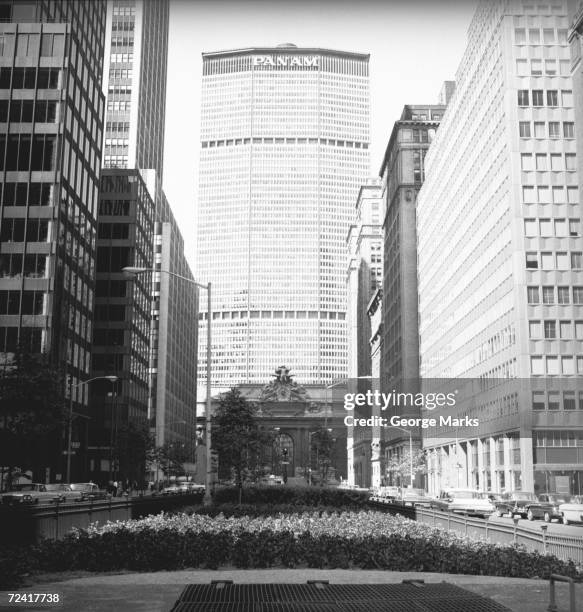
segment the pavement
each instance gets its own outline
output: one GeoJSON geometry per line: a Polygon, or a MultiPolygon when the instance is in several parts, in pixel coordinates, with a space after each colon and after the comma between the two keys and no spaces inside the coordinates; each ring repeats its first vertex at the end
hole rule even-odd
{"type": "MultiPolygon", "coordinates": [[[[331,583],[346,584],[397,584],[406,579],[420,579],[428,583],[447,582],[494,600],[515,612],[547,612],[549,601],[549,582],[544,580],[430,573],[354,570],[276,569],[255,570],[224,569],[220,570],[191,570],[149,573],[94,574],[88,573],[48,574],[32,577],[28,586],[18,589],[17,593],[59,593],[59,605],[51,605],[50,609],[73,612],[121,610],[131,612],[169,612],[184,587],[191,584],[208,584],[213,580],[231,580],[235,583],[293,583],[304,584],[309,580],[327,580],[331,583]]],[[[557,612],[569,611],[568,584],[557,584],[557,612]]],[[[0,610],[40,610],[41,606],[8,606],[8,592],[3,590],[0,594],[0,610]]],[[[583,610],[583,584],[575,584],[576,602],[574,610],[583,610]]]]}

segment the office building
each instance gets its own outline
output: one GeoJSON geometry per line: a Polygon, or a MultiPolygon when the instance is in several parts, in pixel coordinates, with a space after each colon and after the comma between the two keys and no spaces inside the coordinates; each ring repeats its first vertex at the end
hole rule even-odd
{"type": "MultiPolygon", "coordinates": [[[[381,363],[381,388],[383,392],[390,392],[394,389],[400,392],[415,393],[419,390],[419,356],[417,264],[416,203],[418,193],[425,178],[425,157],[444,113],[448,98],[454,89],[454,83],[446,81],[440,97],[446,104],[430,105],[405,105],[399,120],[394,123],[379,174],[382,178],[385,215],[383,222],[384,246],[382,315],[383,321],[383,332],[381,363]]],[[[410,451],[409,430],[417,448],[421,446],[420,429],[384,428],[382,441],[383,471],[390,484],[399,484],[397,474],[385,473],[393,458],[402,457],[410,451]]],[[[406,416],[419,417],[419,410],[409,406],[406,416]]],[[[402,408],[395,408],[383,416],[403,413],[402,408]]]]}
{"type": "MultiPolygon", "coordinates": [[[[151,388],[153,402],[150,406],[150,424],[155,433],[156,445],[175,444],[183,446],[192,463],[195,454],[196,428],[196,404],[198,309],[199,290],[195,285],[171,274],[153,273],[154,288],[152,311],[154,324],[151,331],[150,358],[151,388]]],[[[192,273],[184,255],[184,240],[165,195],[162,190],[161,205],[158,210],[154,240],[154,267],[193,280],[192,273]]]]}
{"type": "Polygon", "coordinates": [[[201,141],[198,210],[197,281],[213,283],[212,313],[201,312],[199,361],[201,375],[205,371],[206,317],[213,316],[213,387],[225,388],[242,383],[263,383],[278,364],[287,363],[302,384],[320,384],[346,377],[348,371],[345,264],[345,240],[359,189],[369,175],[369,98],[368,55],[284,44],[273,48],[258,47],[203,54],[201,141]]]}
{"type": "MultiPolygon", "coordinates": [[[[84,414],[88,406],[87,387],[78,383],[89,378],[92,327],[98,195],[104,104],[101,88],[106,12],[105,2],[3,2],[0,6],[0,159],[2,191],[0,243],[0,351],[4,361],[10,360],[18,344],[34,353],[47,352],[52,363],[67,373],[74,412],[84,414]]],[[[63,478],[66,466],[66,441],[63,437],[60,448],[47,449],[41,472],[36,477],[48,480],[63,478]]],[[[86,447],[84,420],[74,419],[72,440],[73,448],[86,447]]],[[[81,463],[73,457],[73,474],[79,473],[81,463]]]]}
{"type": "Polygon", "coordinates": [[[424,446],[429,450],[428,481],[432,494],[450,485],[497,491],[512,490],[570,493],[583,493],[583,407],[580,387],[583,370],[583,270],[581,238],[581,206],[578,187],[573,94],[567,31],[566,3],[494,2],[480,2],[468,31],[468,44],[456,76],[456,89],[425,160],[426,179],[417,200],[418,240],[420,367],[424,382],[442,378],[445,390],[465,392],[455,406],[427,411],[427,415],[477,418],[478,426],[437,426],[424,431],[424,446]]]}
{"type": "Polygon", "coordinates": [[[155,207],[154,178],[143,170],[102,170],[100,190],[93,345],[92,370],[93,377],[118,376],[117,382],[113,386],[108,380],[99,380],[92,383],[91,405],[92,417],[89,432],[89,473],[95,482],[120,479],[141,480],[145,473],[145,453],[139,451],[148,432],[150,323],[152,295],[151,276],[142,274],[130,279],[121,270],[127,266],[153,268],[155,207]]]}
{"type": "MultiPolygon", "coordinates": [[[[381,182],[379,178],[371,178],[360,188],[356,202],[353,222],[350,226],[346,240],[348,250],[347,285],[347,317],[349,334],[348,345],[348,377],[356,392],[362,392],[371,387],[371,381],[360,377],[371,376],[371,329],[368,311],[369,303],[372,297],[382,284],[382,222],[384,215],[381,182]]],[[[348,431],[348,481],[359,486],[370,486],[370,458],[371,430],[367,428],[349,426],[348,431]]]]}

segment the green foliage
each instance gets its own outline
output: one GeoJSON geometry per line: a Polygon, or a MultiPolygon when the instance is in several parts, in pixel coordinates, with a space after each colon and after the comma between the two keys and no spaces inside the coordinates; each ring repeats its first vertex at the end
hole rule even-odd
{"type": "Polygon", "coordinates": [[[321,427],[318,430],[314,431],[311,437],[311,458],[316,460],[316,469],[320,471],[324,480],[326,480],[329,467],[332,462],[332,455],[334,450],[335,440],[331,432],[327,428],[321,427]]]}
{"type": "Polygon", "coordinates": [[[187,568],[217,568],[228,564],[243,568],[292,567],[384,569],[394,571],[414,571],[519,577],[537,577],[545,579],[555,573],[582,579],[583,575],[573,562],[562,562],[554,556],[531,552],[518,545],[496,544],[474,539],[403,518],[369,511],[343,513],[309,512],[271,516],[228,518],[221,514],[214,517],[182,514],[170,516],[162,514],[139,520],[94,525],[85,530],[76,530],[62,541],[46,541],[35,547],[14,551],[13,567],[0,554],[0,570],[4,570],[3,586],[15,586],[21,572],[77,570],[102,571],[122,570],[139,571],[173,570],[187,568]]]}
{"type": "Polygon", "coordinates": [[[273,436],[262,429],[256,417],[256,407],[245,399],[235,387],[222,395],[218,408],[212,419],[212,448],[219,453],[219,464],[224,472],[233,470],[237,486],[241,488],[245,474],[254,472],[259,465],[263,446],[273,442],[273,436]]]}

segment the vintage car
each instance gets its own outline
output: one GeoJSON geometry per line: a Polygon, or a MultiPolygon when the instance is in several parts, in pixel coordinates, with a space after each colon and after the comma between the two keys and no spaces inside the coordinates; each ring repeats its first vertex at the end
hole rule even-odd
{"type": "Polygon", "coordinates": [[[502,494],[499,500],[495,501],[495,514],[499,517],[509,514],[510,516],[519,515],[523,518],[528,518],[533,521],[536,518],[544,518],[544,513],[552,508],[552,504],[540,502],[535,494],[531,492],[526,492],[517,491],[502,494]]]}
{"type": "Polygon", "coordinates": [[[583,523],[583,496],[573,496],[568,502],[559,505],[559,511],[561,514],[563,524],[567,525],[571,523],[583,523]]]}
{"type": "Polygon", "coordinates": [[[541,503],[548,507],[543,509],[543,520],[548,523],[555,519],[561,520],[562,516],[559,507],[562,504],[568,503],[571,499],[571,495],[559,494],[541,494],[537,497],[541,503]]]}
{"type": "Polygon", "coordinates": [[[0,496],[3,504],[9,505],[32,504],[37,504],[41,502],[46,502],[51,503],[59,501],[63,498],[59,489],[56,490],[52,487],[60,487],[63,485],[47,485],[39,483],[24,484],[14,485],[10,491],[4,493],[0,496]]]}
{"type": "Polygon", "coordinates": [[[467,489],[450,489],[441,492],[437,499],[432,500],[431,507],[441,510],[470,515],[480,516],[484,517],[488,516],[494,511],[494,507],[487,494],[475,490],[467,489]]]}
{"type": "Polygon", "coordinates": [[[406,506],[411,506],[415,507],[419,506],[426,507],[431,507],[433,499],[427,496],[426,492],[422,489],[414,488],[409,489],[403,489],[400,497],[397,501],[406,506]]]}
{"type": "Polygon", "coordinates": [[[103,500],[111,498],[111,494],[104,490],[102,490],[95,484],[91,482],[87,483],[73,483],[69,485],[70,489],[79,495],[79,497],[74,497],[75,501],[103,500]]]}

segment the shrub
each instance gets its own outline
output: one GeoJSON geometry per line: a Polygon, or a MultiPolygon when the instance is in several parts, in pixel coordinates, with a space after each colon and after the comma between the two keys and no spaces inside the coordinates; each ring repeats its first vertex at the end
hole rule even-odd
{"type": "Polygon", "coordinates": [[[172,570],[190,567],[216,568],[229,564],[244,568],[284,567],[351,568],[478,574],[511,577],[549,577],[551,572],[581,578],[580,571],[572,561],[564,562],[553,556],[527,551],[523,546],[495,544],[473,539],[404,518],[371,511],[349,512],[313,512],[281,513],[270,516],[209,516],[204,514],[158,515],[139,520],[93,525],[85,530],[76,530],[61,541],[44,541],[38,546],[16,551],[12,561],[0,555],[0,572],[5,582],[16,584],[20,573],[34,571],[77,570],[104,571],[124,569],[138,571],[172,570]]]}
{"type": "MultiPolygon", "coordinates": [[[[347,489],[336,489],[320,487],[289,487],[267,486],[250,486],[242,488],[242,504],[266,504],[271,505],[284,504],[304,506],[359,508],[368,500],[368,493],[352,491],[347,489]]],[[[238,502],[239,491],[238,487],[225,487],[215,490],[214,500],[215,504],[234,504],[238,502]]]]}

